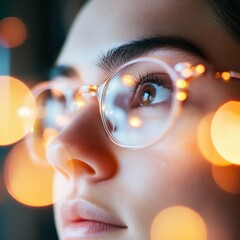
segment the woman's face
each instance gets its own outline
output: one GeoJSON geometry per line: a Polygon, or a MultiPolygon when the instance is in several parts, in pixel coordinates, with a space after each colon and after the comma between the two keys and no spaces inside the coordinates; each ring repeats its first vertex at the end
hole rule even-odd
{"type": "MultiPolygon", "coordinates": [[[[56,189],[69,189],[68,195],[62,200],[55,204],[55,215],[57,228],[60,238],[65,240],[76,239],[90,239],[143,240],[150,239],[150,231],[153,220],[159,212],[171,206],[180,205],[192,208],[200,214],[206,223],[210,240],[223,240],[238,239],[229,232],[236,228],[238,221],[237,200],[235,196],[224,192],[216,185],[211,174],[211,165],[203,158],[198,149],[196,134],[198,125],[202,118],[228,100],[238,95],[240,84],[234,81],[228,84],[224,84],[213,79],[191,82],[189,97],[185,103],[181,115],[165,137],[151,147],[135,150],[128,150],[115,145],[108,137],[103,128],[96,99],[90,99],[86,106],[65,130],[58,137],[50,146],[47,153],[49,160],[57,169],[55,180],[56,189]]],[[[65,45],[58,59],[57,64],[71,67],[76,71],[73,75],[56,77],[56,81],[61,78],[67,81],[75,80],[82,84],[91,84],[100,85],[109,75],[113,69],[126,60],[121,54],[108,58],[108,64],[103,67],[96,63],[108,52],[111,56],[111,49],[130,43],[128,55],[131,56],[132,48],[138,53],[132,57],[153,55],[165,60],[171,66],[183,61],[210,63],[218,68],[236,70],[240,63],[240,45],[236,42],[217,24],[208,7],[199,1],[164,0],[125,0],[117,1],[105,0],[99,1],[93,0],[78,14],[65,45]],[[164,45],[160,43],[164,36],[176,39],[183,39],[195,46],[189,50],[187,46],[169,42],[164,45]],[[136,40],[141,41],[143,48],[138,48],[131,43],[136,40]],[[144,41],[153,38],[158,39],[157,44],[153,45],[152,41],[144,41]],[[200,57],[198,52],[202,52],[204,58],[200,57]]]]}

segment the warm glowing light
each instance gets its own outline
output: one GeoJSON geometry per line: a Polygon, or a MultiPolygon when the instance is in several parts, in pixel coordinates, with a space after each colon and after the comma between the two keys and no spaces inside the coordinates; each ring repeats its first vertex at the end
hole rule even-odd
{"type": "Polygon", "coordinates": [[[140,120],[138,117],[130,117],[129,119],[129,123],[132,127],[137,128],[141,126],[142,124],[141,118],[140,120]]]}
{"type": "Polygon", "coordinates": [[[22,142],[16,145],[11,151],[6,161],[4,170],[5,176],[5,181],[7,189],[10,195],[16,200],[23,204],[31,206],[37,206],[37,207],[49,205],[53,203],[53,176],[54,172],[52,168],[48,165],[43,167],[34,163],[31,158],[24,143],[22,142]]]}
{"type": "Polygon", "coordinates": [[[23,138],[27,134],[31,131],[36,115],[36,104],[35,100],[28,87],[23,83],[17,79],[12,77],[4,76],[0,76],[0,110],[1,114],[0,121],[0,145],[8,145],[13,143],[23,138]]]}
{"type": "Polygon", "coordinates": [[[91,95],[91,96],[95,96],[98,89],[98,87],[94,85],[90,85],[89,87],[89,91],[91,95]]]}
{"type": "Polygon", "coordinates": [[[132,75],[127,74],[122,76],[122,81],[123,85],[130,86],[130,87],[134,85],[134,79],[132,75]]]}
{"type": "Polygon", "coordinates": [[[228,72],[222,72],[221,76],[224,81],[229,81],[231,77],[230,73],[228,72]]]}
{"type": "Polygon", "coordinates": [[[216,166],[212,166],[212,174],[215,181],[220,188],[225,191],[231,193],[235,194],[239,194],[240,192],[240,166],[236,165],[230,165],[232,166],[220,167],[216,166]]]}
{"type": "Polygon", "coordinates": [[[197,65],[195,68],[195,72],[200,75],[201,73],[202,75],[205,71],[205,66],[201,64],[197,65]]]}
{"type": "Polygon", "coordinates": [[[185,78],[188,78],[192,76],[193,74],[192,70],[188,68],[186,68],[181,71],[181,75],[185,78]]]}
{"type": "Polygon", "coordinates": [[[13,48],[21,45],[26,40],[27,36],[27,30],[25,25],[21,19],[14,17],[9,17],[2,20],[1,19],[0,26],[0,37],[3,41],[4,46],[6,47],[13,48]]]}
{"type": "Polygon", "coordinates": [[[176,98],[180,101],[182,101],[186,100],[187,96],[187,93],[185,92],[179,92],[176,94],[176,98]]]}
{"type": "Polygon", "coordinates": [[[182,70],[191,68],[191,64],[189,63],[180,63],[176,64],[174,68],[175,68],[176,71],[181,72],[182,70]]]}
{"type": "Polygon", "coordinates": [[[31,117],[31,114],[32,110],[28,107],[22,106],[24,107],[19,108],[18,111],[18,115],[23,118],[27,118],[31,117]]]}
{"type": "Polygon", "coordinates": [[[86,106],[86,103],[83,99],[79,99],[75,101],[75,103],[78,107],[82,108],[86,106]]]}
{"type": "Polygon", "coordinates": [[[202,118],[203,119],[199,122],[197,130],[197,140],[200,151],[204,158],[210,162],[211,163],[218,166],[224,166],[231,165],[231,163],[227,161],[220,155],[219,154],[215,148],[212,142],[211,133],[211,127],[212,119],[214,115],[214,113],[211,113],[209,114],[202,118]]]}
{"type": "MultiPolygon", "coordinates": [[[[77,110],[78,110],[86,106],[86,101],[85,101],[82,93],[78,93],[74,98],[74,102],[76,109],[77,110]]],[[[94,93],[95,95],[95,92],[94,93]]]]}
{"type": "Polygon", "coordinates": [[[178,79],[176,82],[177,87],[183,89],[188,87],[188,82],[186,80],[182,79],[178,79]]]}
{"type": "Polygon", "coordinates": [[[98,87],[94,85],[90,85],[89,88],[90,93],[94,93],[95,94],[98,88],[96,88],[98,87]]]}
{"type": "Polygon", "coordinates": [[[234,164],[240,164],[240,102],[234,101],[229,101],[220,107],[216,112],[213,118],[212,122],[211,131],[211,135],[213,143],[219,154],[228,161],[234,164]]]}
{"type": "Polygon", "coordinates": [[[176,206],[164,210],[157,215],[153,222],[151,230],[151,240],[207,240],[207,230],[205,222],[199,214],[193,210],[186,207],[180,206],[176,206]]]}

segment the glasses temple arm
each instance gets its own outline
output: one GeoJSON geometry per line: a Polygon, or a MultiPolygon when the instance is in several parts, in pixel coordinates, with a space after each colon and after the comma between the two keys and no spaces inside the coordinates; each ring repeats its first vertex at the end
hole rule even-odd
{"type": "Polygon", "coordinates": [[[232,78],[235,78],[240,80],[240,73],[238,72],[231,71],[229,72],[232,78]]]}

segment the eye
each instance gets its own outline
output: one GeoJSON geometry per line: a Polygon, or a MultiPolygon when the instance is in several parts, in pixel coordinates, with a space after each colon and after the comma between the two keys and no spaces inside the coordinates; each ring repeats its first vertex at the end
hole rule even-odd
{"type": "Polygon", "coordinates": [[[139,91],[141,91],[140,96],[140,103],[142,106],[146,106],[152,103],[153,101],[154,103],[154,99],[156,95],[156,91],[157,91],[155,84],[156,86],[156,84],[147,83],[143,85],[141,90],[139,91]]]}
{"type": "Polygon", "coordinates": [[[167,103],[171,102],[173,93],[173,92],[171,80],[166,74],[157,73],[159,74],[148,74],[144,77],[140,76],[138,79],[138,83],[135,89],[135,92],[132,103],[132,107],[136,108],[139,107],[150,107],[162,105],[166,105],[167,103]]]}

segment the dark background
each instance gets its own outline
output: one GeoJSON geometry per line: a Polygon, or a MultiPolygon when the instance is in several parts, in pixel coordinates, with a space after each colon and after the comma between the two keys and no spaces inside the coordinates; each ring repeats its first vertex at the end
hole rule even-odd
{"type": "MultiPolygon", "coordinates": [[[[0,20],[10,16],[20,18],[25,24],[27,28],[28,36],[24,44],[16,48],[10,49],[10,69],[7,70],[12,76],[16,77],[31,86],[41,81],[46,81],[49,70],[54,63],[64,41],[68,24],[64,20],[66,0],[0,0],[0,20]]],[[[4,185],[3,174],[3,170],[4,162],[9,151],[14,145],[4,147],[0,147],[0,234],[0,240],[55,240],[57,237],[53,219],[52,207],[47,207],[37,208],[25,206],[15,201],[7,192],[4,185]]],[[[0,74],[5,74],[6,69],[0,67],[0,74]]],[[[1,61],[0,66],[5,65],[1,61]]]]}

